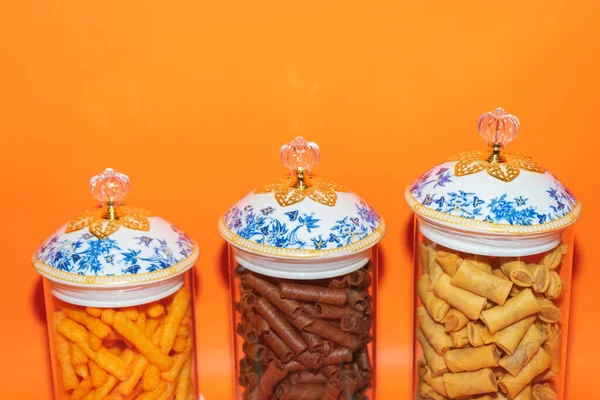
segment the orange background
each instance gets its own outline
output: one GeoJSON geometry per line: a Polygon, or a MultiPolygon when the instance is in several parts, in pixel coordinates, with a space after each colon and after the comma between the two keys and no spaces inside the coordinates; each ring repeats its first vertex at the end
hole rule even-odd
{"type": "Polygon", "coordinates": [[[402,196],[404,187],[424,170],[455,152],[482,146],[473,126],[480,113],[501,105],[522,119],[522,135],[510,148],[532,155],[568,183],[584,204],[583,217],[578,224],[569,357],[568,398],[580,400],[597,391],[599,348],[597,341],[599,265],[593,254],[598,250],[598,94],[600,90],[600,3],[595,1],[435,2],[271,0],[237,1],[7,1],[0,3],[0,195],[1,301],[0,398],[47,399],[51,392],[40,279],[29,264],[30,253],[57,227],[94,202],[87,192],[88,179],[108,165],[131,176],[133,190],[128,202],[153,210],[182,227],[201,244],[203,250],[197,271],[200,291],[196,299],[201,388],[208,400],[231,398],[229,302],[225,275],[226,249],[215,228],[219,215],[254,186],[285,173],[278,160],[278,147],[299,133],[321,145],[322,161],[316,172],[353,188],[386,217],[390,229],[382,245],[382,277],[380,289],[379,384],[381,399],[408,399],[411,338],[411,216],[402,196]]]}

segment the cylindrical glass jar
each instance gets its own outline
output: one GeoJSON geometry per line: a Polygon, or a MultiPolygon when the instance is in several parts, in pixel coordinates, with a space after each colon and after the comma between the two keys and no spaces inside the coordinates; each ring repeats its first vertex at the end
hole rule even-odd
{"type": "Polygon", "coordinates": [[[198,248],[190,238],[174,226],[144,210],[118,204],[129,188],[129,178],[110,169],[92,179],[92,193],[107,206],[87,211],[60,229],[44,243],[34,256],[33,263],[43,279],[53,379],[54,399],[163,399],[198,399],[194,331],[193,265],[198,257],[198,248]]]}
{"type": "MultiPolygon", "coordinates": [[[[306,174],[296,181],[296,167],[292,165],[293,177],[265,186],[276,193],[260,188],[240,201],[225,214],[219,225],[221,234],[229,243],[236,399],[375,399],[375,355],[377,287],[377,244],[385,230],[385,223],[374,211],[354,194],[346,192],[341,186],[320,181],[323,197],[297,191],[307,191],[319,184],[306,174]],[[293,198],[295,193],[300,200],[289,204],[282,200],[293,198]]],[[[298,160],[302,171],[311,170],[319,155],[317,146],[298,138],[282,148],[282,160],[298,160]]]]}
{"type": "Polygon", "coordinates": [[[415,331],[413,357],[413,399],[528,399],[541,400],[565,398],[565,373],[573,251],[573,234],[570,226],[579,216],[581,205],[564,185],[530,158],[503,152],[501,148],[518,133],[519,121],[499,108],[479,118],[479,133],[490,142],[490,151],[465,153],[428,171],[407,189],[406,197],[415,214],[415,331]]]}

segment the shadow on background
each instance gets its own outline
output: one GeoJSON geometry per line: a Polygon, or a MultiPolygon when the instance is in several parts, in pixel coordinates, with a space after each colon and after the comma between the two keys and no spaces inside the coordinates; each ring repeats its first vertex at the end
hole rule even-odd
{"type": "Polygon", "coordinates": [[[33,309],[36,319],[40,324],[44,330],[42,346],[45,350],[46,364],[50,367],[43,370],[47,376],[48,381],[52,382],[52,364],[50,354],[50,345],[47,330],[47,320],[43,282],[43,278],[39,277],[37,280],[31,296],[31,306],[33,309]]]}
{"type": "Polygon", "coordinates": [[[221,247],[219,253],[218,259],[219,277],[225,287],[229,289],[230,284],[229,277],[228,244],[225,242],[223,242],[221,247]]]}

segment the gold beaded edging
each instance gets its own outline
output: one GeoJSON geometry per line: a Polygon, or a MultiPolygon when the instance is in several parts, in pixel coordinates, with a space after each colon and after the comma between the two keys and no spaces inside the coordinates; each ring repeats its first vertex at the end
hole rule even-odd
{"type": "Polygon", "coordinates": [[[361,251],[374,245],[384,236],[386,229],[385,221],[381,217],[379,226],[368,236],[352,244],[338,248],[326,250],[302,249],[289,249],[266,245],[257,243],[241,237],[231,230],[225,225],[223,217],[219,221],[219,232],[225,240],[235,246],[251,252],[267,255],[301,259],[331,256],[340,256],[361,251]]]}
{"type": "Polygon", "coordinates": [[[524,225],[509,225],[489,222],[471,219],[440,212],[423,205],[416,200],[410,192],[408,187],[405,192],[405,198],[410,208],[418,215],[428,219],[446,223],[452,225],[462,226],[483,231],[514,234],[529,234],[549,232],[563,228],[573,223],[579,218],[581,211],[581,203],[578,201],[574,208],[566,215],[558,219],[542,224],[526,226],[524,225]]]}
{"type": "Polygon", "coordinates": [[[86,285],[107,285],[157,282],[182,273],[193,267],[199,256],[199,246],[194,241],[194,247],[190,256],[183,260],[165,269],[146,273],[131,275],[99,276],[87,276],[59,270],[41,262],[35,255],[32,258],[32,263],[37,271],[50,279],[70,283],[86,285]]]}

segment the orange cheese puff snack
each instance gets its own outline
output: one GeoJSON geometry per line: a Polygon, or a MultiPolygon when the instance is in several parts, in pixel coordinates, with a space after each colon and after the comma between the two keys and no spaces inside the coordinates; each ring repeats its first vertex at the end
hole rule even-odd
{"type": "Polygon", "coordinates": [[[88,340],[88,332],[84,327],[72,320],[65,318],[57,324],[57,331],[73,342],[77,343],[86,356],[90,359],[96,362],[99,366],[122,381],[128,377],[130,372],[125,364],[120,358],[109,351],[104,346],[95,352],[89,347],[88,340]]]}
{"type": "Polygon", "coordinates": [[[89,376],[89,370],[86,364],[83,365],[75,366],[75,371],[77,375],[84,379],[88,378],[89,376]]]}
{"type": "Polygon", "coordinates": [[[94,307],[86,307],[86,312],[90,315],[94,317],[98,318],[100,317],[102,313],[102,309],[94,307]]]}
{"type": "Polygon", "coordinates": [[[163,326],[163,324],[162,324],[158,326],[158,327],[154,332],[151,339],[152,343],[157,346],[159,345],[161,336],[162,336],[163,326]]]}
{"type": "Polygon", "coordinates": [[[142,393],[137,397],[136,396],[136,400],[155,400],[164,393],[165,393],[167,386],[167,382],[161,381],[158,387],[154,389],[151,391],[146,391],[142,393]]]}
{"type": "Polygon", "coordinates": [[[139,313],[138,318],[138,319],[136,322],[136,323],[141,330],[144,331],[145,331],[145,327],[147,322],[147,318],[145,313],[139,313]]]}
{"type": "Polygon", "coordinates": [[[121,355],[121,350],[118,346],[114,345],[113,347],[107,348],[107,350],[116,355],[119,356],[121,355]]]}
{"type": "Polygon", "coordinates": [[[88,338],[88,343],[89,345],[92,350],[97,351],[102,345],[102,339],[101,339],[94,334],[93,333],[89,333],[88,338]]]}
{"type": "Polygon", "coordinates": [[[154,333],[158,327],[160,323],[160,319],[150,318],[149,317],[146,321],[146,325],[144,331],[147,337],[152,337],[154,333]]]}
{"type": "Polygon", "coordinates": [[[187,400],[187,396],[190,382],[191,366],[191,356],[186,361],[183,367],[177,383],[175,400],[187,400]]]}
{"type": "Polygon", "coordinates": [[[61,374],[62,385],[65,390],[70,390],[76,388],[79,384],[79,380],[76,375],[75,370],[71,361],[70,349],[70,345],[67,339],[59,333],[56,336],[56,346],[57,356],[60,368],[61,374]]]}
{"type": "Polygon", "coordinates": [[[72,393],[70,399],[71,400],[83,400],[86,395],[91,391],[93,387],[92,383],[90,379],[83,379],[79,384],[72,393]]]}
{"type": "Polygon", "coordinates": [[[193,385],[192,386],[191,382],[188,391],[188,396],[186,400],[195,400],[195,393],[193,385]]]}
{"type": "Polygon", "coordinates": [[[178,336],[175,341],[174,346],[173,344],[173,349],[175,352],[180,353],[184,351],[187,345],[187,339],[184,337],[178,336]]]}
{"type": "Polygon", "coordinates": [[[161,377],[166,381],[171,382],[175,382],[185,362],[190,355],[182,352],[181,354],[177,354],[173,356],[174,362],[173,367],[169,371],[161,373],[161,377]]]}
{"type": "Polygon", "coordinates": [[[106,396],[110,393],[117,383],[117,379],[113,376],[109,376],[105,384],[100,387],[96,389],[94,396],[94,400],[100,400],[105,399],[106,396]]]}
{"type": "Polygon", "coordinates": [[[114,316],[116,312],[112,309],[104,309],[102,312],[101,317],[101,321],[105,323],[105,324],[112,325],[114,316]]]}
{"type": "Polygon", "coordinates": [[[156,400],[170,400],[175,392],[176,387],[175,383],[167,383],[165,390],[156,400]]]}
{"type": "Polygon", "coordinates": [[[91,379],[93,386],[97,388],[103,385],[107,381],[108,377],[107,372],[98,366],[94,361],[89,361],[89,368],[91,379]]]}
{"type": "Polygon", "coordinates": [[[135,322],[136,321],[137,321],[139,316],[139,312],[136,307],[126,307],[119,310],[123,313],[131,320],[135,322]]]}
{"type": "Polygon", "coordinates": [[[88,363],[88,358],[79,347],[74,343],[70,343],[70,349],[71,361],[74,366],[78,366],[85,365],[88,363]]]}
{"type": "Polygon", "coordinates": [[[95,390],[93,389],[82,399],[85,400],[94,400],[95,392],[95,390]]]}
{"type": "Polygon", "coordinates": [[[113,326],[115,330],[128,340],[136,347],[138,351],[146,357],[150,363],[157,365],[162,371],[168,371],[173,365],[173,360],[169,357],[161,352],[161,350],[145,335],[143,331],[122,312],[117,312],[114,317],[113,326]]]}
{"type": "Polygon", "coordinates": [[[169,354],[173,345],[182,320],[186,312],[189,305],[191,295],[189,290],[185,286],[175,294],[175,295],[164,322],[162,333],[159,344],[161,352],[165,355],[169,354]]]}
{"type": "Polygon", "coordinates": [[[116,392],[113,391],[113,392],[103,399],[106,400],[125,400],[124,395],[123,397],[120,393],[116,392]]]}
{"type": "Polygon", "coordinates": [[[177,336],[186,337],[190,334],[190,328],[189,326],[181,325],[180,326],[177,332],[177,336]]]}
{"type": "Polygon", "coordinates": [[[164,314],[164,308],[160,303],[156,302],[155,302],[148,305],[147,305],[146,309],[146,313],[148,317],[153,318],[157,318],[164,314]]]}
{"type": "Polygon", "coordinates": [[[121,358],[127,365],[131,364],[134,360],[134,354],[132,350],[128,348],[126,349],[124,349],[120,355],[121,358]]]}
{"type": "Polygon", "coordinates": [[[111,331],[110,327],[99,319],[91,316],[85,312],[72,308],[64,307],[63,311],[67,316],[77,322],[86,326],[89,331],[93,333],[97,336],[102,339],[106,337],[111,331]]]}
{"type": "Polygon", "coordinates": [[[160,371],[155,365],[149,365],[144,372],[142,380],[142,386],[145,391],[152,391],[156,389],[159,385],[160,381],[160,371]]]}
{"type": "Polygon", "coordinates": [[[131,394],[141,378],[148,364],[147,359],[141,355],[138,355],[134,361],[133,366],[133,371],[129,378],[118,385],[117,389],[118,392],[126,396],[131,394]]]}

